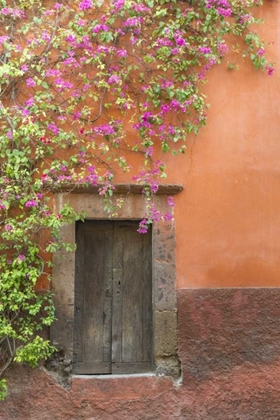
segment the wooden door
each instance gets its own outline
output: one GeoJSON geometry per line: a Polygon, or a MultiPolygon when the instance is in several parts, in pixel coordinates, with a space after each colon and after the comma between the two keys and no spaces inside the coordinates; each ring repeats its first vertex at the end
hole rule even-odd
{"type": "Polygon", "coordinates": [[[73,372],[83,374],[137,373],[152,371],[152,327],[153,323],[152,308],[152,293],[151,232],[144,235],[137,233],[138,221],[86,221],[77,223],[76,230],[76,240],[77,244],[76,257],[75,290],[75,312],[73,372]]]}

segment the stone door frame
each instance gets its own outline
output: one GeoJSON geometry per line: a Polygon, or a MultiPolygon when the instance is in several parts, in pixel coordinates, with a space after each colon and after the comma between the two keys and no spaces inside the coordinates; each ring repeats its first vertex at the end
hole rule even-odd
{"type": "MultiPolygon", "coordinates": [[[[177,300],[175,254],[176,247],[175,228],[175,219],[169,222],[158,221],[153,224],[152,247],[153,274],[154,359],[156,374],[177,377],[181,374],[177,352],[177,300]]],[[[53,255],[53,272],[52,289],[54,293],[54,299],[57,319],[51,327],[50,335],[52,344],[56,346],[64,355],[72,360],[73,354],[74,306],[75,264],[75,251],[69,252],[62,249],[53,255]]],[[[74,190],[70,192],[60,192],[55,194],[54,201],[55,211],[59,212],[66,203],[70,204],[77,213],[86,211],[86,219],[103,220],[108,220],[108,215],[103,208],[103,200],[95,191],[91,192],[87,190],[74,190]]],[[[141,220],[145,215],[146,201],[139,188],[133,192],[129,187],[129,193],[125,194],[123,206],[114,220],[141,220]]],[[[163,213],[170,210],[167,205],[167,195],[174,195],[183,188],[179,186],[162,186],[159,191],[159,195],[155,198],[157,207],[163,213]]],[[[75,222],[61,227],[60,238],[65,243],[75,243],[75,222]]],[[[124,196],[123,186],[116,190],[116,197],[124,196]]]]}

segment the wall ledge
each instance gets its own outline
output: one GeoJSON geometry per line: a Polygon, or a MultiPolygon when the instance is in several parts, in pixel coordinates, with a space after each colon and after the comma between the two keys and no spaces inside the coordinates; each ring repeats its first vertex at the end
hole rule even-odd
{"type": "MultiPolygon", "coordinates": [[[[97,194],[99,190],[104,185],[100,184],[96,186],[88,186],[84,184],[66,184],[58,188],[58,192],[85,193],[93,193],[97,194]]],[[[143,189],[146,185],[130,184],[114,184],[114,192],[117,194],[142,194],[143,189]]],[[[179,184],[160,184],[156,195],[160,194],[161,195],[174,195],[180,193],[183,189],[183,185],[179,184]]]]}

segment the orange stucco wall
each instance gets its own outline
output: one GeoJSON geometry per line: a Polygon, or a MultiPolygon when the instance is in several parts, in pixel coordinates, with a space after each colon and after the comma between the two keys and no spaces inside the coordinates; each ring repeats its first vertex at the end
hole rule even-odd
{"type": "MultiPolygon", "coordinates": [[[[280,94],[280,5],[278,0],[264,0],[264,7],[258,9],[260,19],[265,19],[265,23],[257,28],[262,38],[269,43],[266,52],[269,61],[274,62],[276,70],[273,76],[268,76],[266,72],[256,71],[248,60],[238,59],[239,70],[229,70],[226,64],[213,68],[209,74],[209,83],[203,88],[210,104],[207,125],[196,138],[191,137],[186,141],[187,149],[186,155],[175,157],[171,155],[157,156],[166,161],[168,176],[165,182],[183,184],[185,190],[174,198],[176,203],[175,211],[177,238],[176,242],[177,262],[177,288],[255,287],[280,287],[280,94]]],[[[137,173],[142,164],[142,156],[135,155],[128,157],[134,162],[130,176],[137,173]]],[[[114,181],[127,183],[129,175],[120,173],[114,181]]],[[[133,142],[133,133],[127,128],[128,137],[133,142]]]]}
{"type": "MultiPolygon", "coordinates": [[[[259,9],[259,17],[265,19],[265,23],[258,28],[262,38],[269,43],[266,52],[269,61],[275,62],[276,72],[270,77],[266,72],[256,71],[248,59],[238,62],[239,70],[228,70],[227,65],[218,66],[210,71],[208,83],[204,89],[211,105],[208,114],[207,125],[196,138],[190,137],[187,141],[187,154],[175,158],[171,155],[158,156],[166,161],[168,176],[166,182],[183,184],[185,190],[175,197],[177,272],[177,288],[255,287],[280,287],[280,94],[280,5],[278,0],[264,0],[264,7],[259,9]]],[[[114,181],[126,183],[128,179],[137,173],[142,164],[142,156],[133,154],[128,158],[133,160],[132,174],[119,174],[114,181]]],[[[127,128],[128,137],[133,144],[133,132],[127,128]]]]}
{"type": "Polygon", "coordinates": [[[267,52],[270,59],[276,63],[276,70],[273,76],[254,70],[250,64],[240,62],[240,71],[228,71],[226,67],[214,69],[210,76],[209,84],[204,88],[211,104],[207,127],[201,131],[196,139],[189,142],[187,156],[183,156],[176,160],[168,159],[172,174],[168,177],[169,182],[183,183],[184,191],[176,197],[177,259],[177,276],[178,288],[244,287],[271,287],[280,286],[280,103],[280,4],[273,1],[266,1],[260,15],[266,20],[261,30],[264,39],[272,43],[267,52]]]}
{"type": "MultiPolygon", "coordinates": [[[[262,38],[270,44],[266,51],[269,61],[275,62],[276,72],[271,76],[254,69],[249,60],[239,61],[239,70],[228,70],[227,65],[218,66],[210,71],[208,83],[204,89],[211,105],[208,114],[207,125],[196,138],[190,137],[187,141],[187,154],[175,158],[171,155],[158,156],[166,161],[168,174],[167,183],[183,184],[184,191],[175,197],[177,272],[177,288],[255,287],[280,287],[280,95],[280,5],[278,0],[264,0],[264,7],[259,9],[259,17],[265,19],[265,23],[258,28],[262,38]]],[[[130,156],[134,164],[130,176],[137,173],[142,164],[142,156],[130,156]]],[[[114,181],[127,183],[129,175],[120,173],[114,181]]],[[[133,143],[133,133],[127,129],[128,136],[133,143]]]]}

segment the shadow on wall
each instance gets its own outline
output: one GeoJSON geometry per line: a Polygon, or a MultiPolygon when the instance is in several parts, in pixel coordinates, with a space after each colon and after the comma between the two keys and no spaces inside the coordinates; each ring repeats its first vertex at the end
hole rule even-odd
{"type": "Polygon", "coordinates": [[[279,270],[280,264],[280,259],[278,265],[277,260],[272,264],[262,259],[252,258],[242,262],[224,261],[209,270],[206,275],[207,277],[207,284],[211,284],[211,287],[223,287],[223,283],[226,283],[227,287],[264,287],[280,287],[280,274],[279,270]]]}

